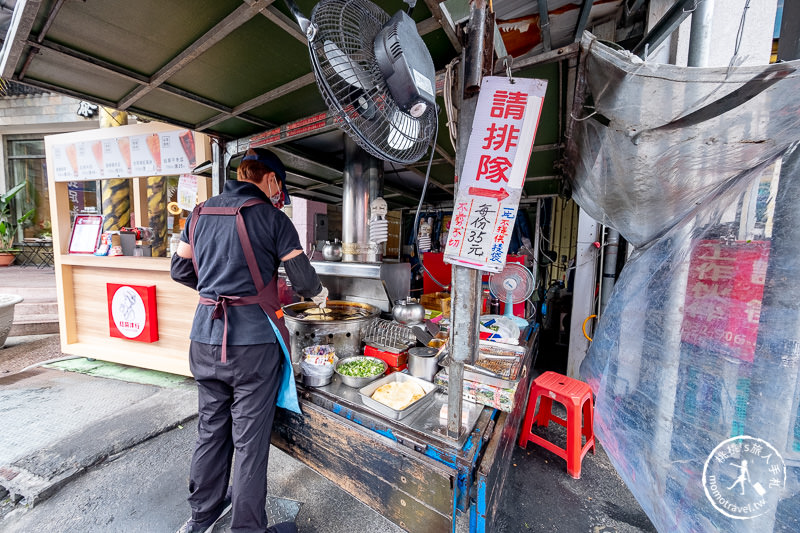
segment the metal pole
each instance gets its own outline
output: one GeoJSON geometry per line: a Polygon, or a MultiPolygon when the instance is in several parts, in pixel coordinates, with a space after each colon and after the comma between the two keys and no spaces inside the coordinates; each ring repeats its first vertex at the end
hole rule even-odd
{"type": "Polygon", "coordinates": [[[714,5],[714,0],[701,0],[692,14],[688,62],[688,67],[703,67],[708,65],[708,60],[711,47],[711,30],[714,5]]]}
{"type": "MultiPolygon", "coordinates": [[[[452,266],[451,351],[450,363],[448,371],[448,437],[455,439],[459,437],[462,424],[462,402],[464,361],[471,363],[477,358],[479,339],[479,330],[478,325],[481,290],[481,271],[458,266],[452,266]]],[[[470,5],[470,18],[463,56],[463,74],[460,78],[465,80],[463,90],[460,94],[463,100],[459,108],[458,132],[460,132],[456,154],[456,176],[460,175],[464,163],[477,101],[477,93],[472,91],[479,88],[483,70],[483,48],[487,6],[485,0],[471,0],[470,5]]]]}
{"type": "Polygon", "coordinates": [[[217,195],[221,193],[223,189],[227,170],[227,162],[226,157],[227,153],[226,148],[219,139],[213,138],[211,143],[212,157],[212,195],[217,195]]]}
{"type": "Polygon", "coordinates": [[[619,242],[620,236],[618,231],[609,227],[606,235],[604,247],[604,262],[602,272],[601,288],[602,288],[598,315],[602,316],[616,281],[616,268],[619,246],[619,242]]]}

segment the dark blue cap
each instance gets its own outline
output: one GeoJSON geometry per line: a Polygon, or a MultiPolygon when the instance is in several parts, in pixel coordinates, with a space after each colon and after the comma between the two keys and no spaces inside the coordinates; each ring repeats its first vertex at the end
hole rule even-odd
{"type": "Polygon", "coordinates": [[[259,162],[274,172],[279,179],[281,183],[284,195],[284,203],[287,205],[291,203],[286,183],[286,172],[285,167],[282,162],[274,153],[262,148],[254,148],[247,151],[252,153],[243,157],[242,161],[251,160],[259,162]]]}

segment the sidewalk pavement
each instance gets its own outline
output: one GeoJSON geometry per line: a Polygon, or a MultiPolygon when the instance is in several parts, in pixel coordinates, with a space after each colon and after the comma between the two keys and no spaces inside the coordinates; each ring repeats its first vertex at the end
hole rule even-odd
{"type": "MultiPolygon", "coordinates": [[[[186,501],[189,463],[196,435],[196,391],[193,380],[184,377],[78,358],[0,375],[0,411],[3,415],[0,436],[0,531],[7,533],[65,532],[104,533],[139,531],[157,533],[174,532],[191,513],[186,501]]],[[[515,447],[503,494],[504,500],[489,531],[498,533],[545,532],[639,533],[656,531],[614,470],[601,447],[584,459],[580,481],[568,476],[562,459],[530,443],[525,450],[515,447]]],[[[275,520],[296,517],[300,533],[401,533],[401,529],[295,459],[275,448],[270,453],[268,514],[275,520]]],[[[11,353],[36,352],[39,361],[63,358],[56,335],[11,338],[12,346],[0,350],[0,362],[11,353]]],[[[222,532],[226,525],[224,520],[214,531],[222,532]]]]}

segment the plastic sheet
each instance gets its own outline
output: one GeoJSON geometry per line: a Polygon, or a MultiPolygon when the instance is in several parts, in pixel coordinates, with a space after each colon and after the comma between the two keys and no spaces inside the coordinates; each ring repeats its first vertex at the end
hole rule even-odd
{"type": "Polygon", "coordinates": [[[572,114],[579,119],[570,135],[574,165],[571,176],[575,200],[595,218],[615,228],[637,248],[624,268],[596,330],[580,374],[596,393],[595,432],[616,468],[659,531],[681,532],[714,531],[737,532],[800,531],[800,158],[795,142],[800,136],[798,61],[760,68],[722,69],[689,69],[636,62],[588,37],[584,38],[579,107],[572,114]]]}

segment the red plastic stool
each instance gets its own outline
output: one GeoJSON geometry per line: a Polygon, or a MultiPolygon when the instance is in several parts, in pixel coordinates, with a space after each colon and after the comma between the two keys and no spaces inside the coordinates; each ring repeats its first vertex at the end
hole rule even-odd
{"type": "Polygon", "coordinates": [[[519,446],[525,448],[529,441],[536,443],[566,460],[568,473],[575,479],[579,479],[582,459],[590,449],[595,453],[595,446],[593,430],[593,405],[591,388],[584,382],[553,372],[545,372],[533,381],[530,391],[524,423],[521,430],[519,446]],[[567,428],[567,437],[566,450],[557,446],[537,435],[530,432],[535,418],[535,425],[547,426],[551,420],[567,428]],[[567,411],[567,419],[565,420],[552,414],[551,410],[553,400],[557,401],[565,406],[567,411]],[[536,413],[536,403],[540,397],[539,408],[536,413]],[[582,436],[586,438],[586,443],[582,445],[582,436]]]}

